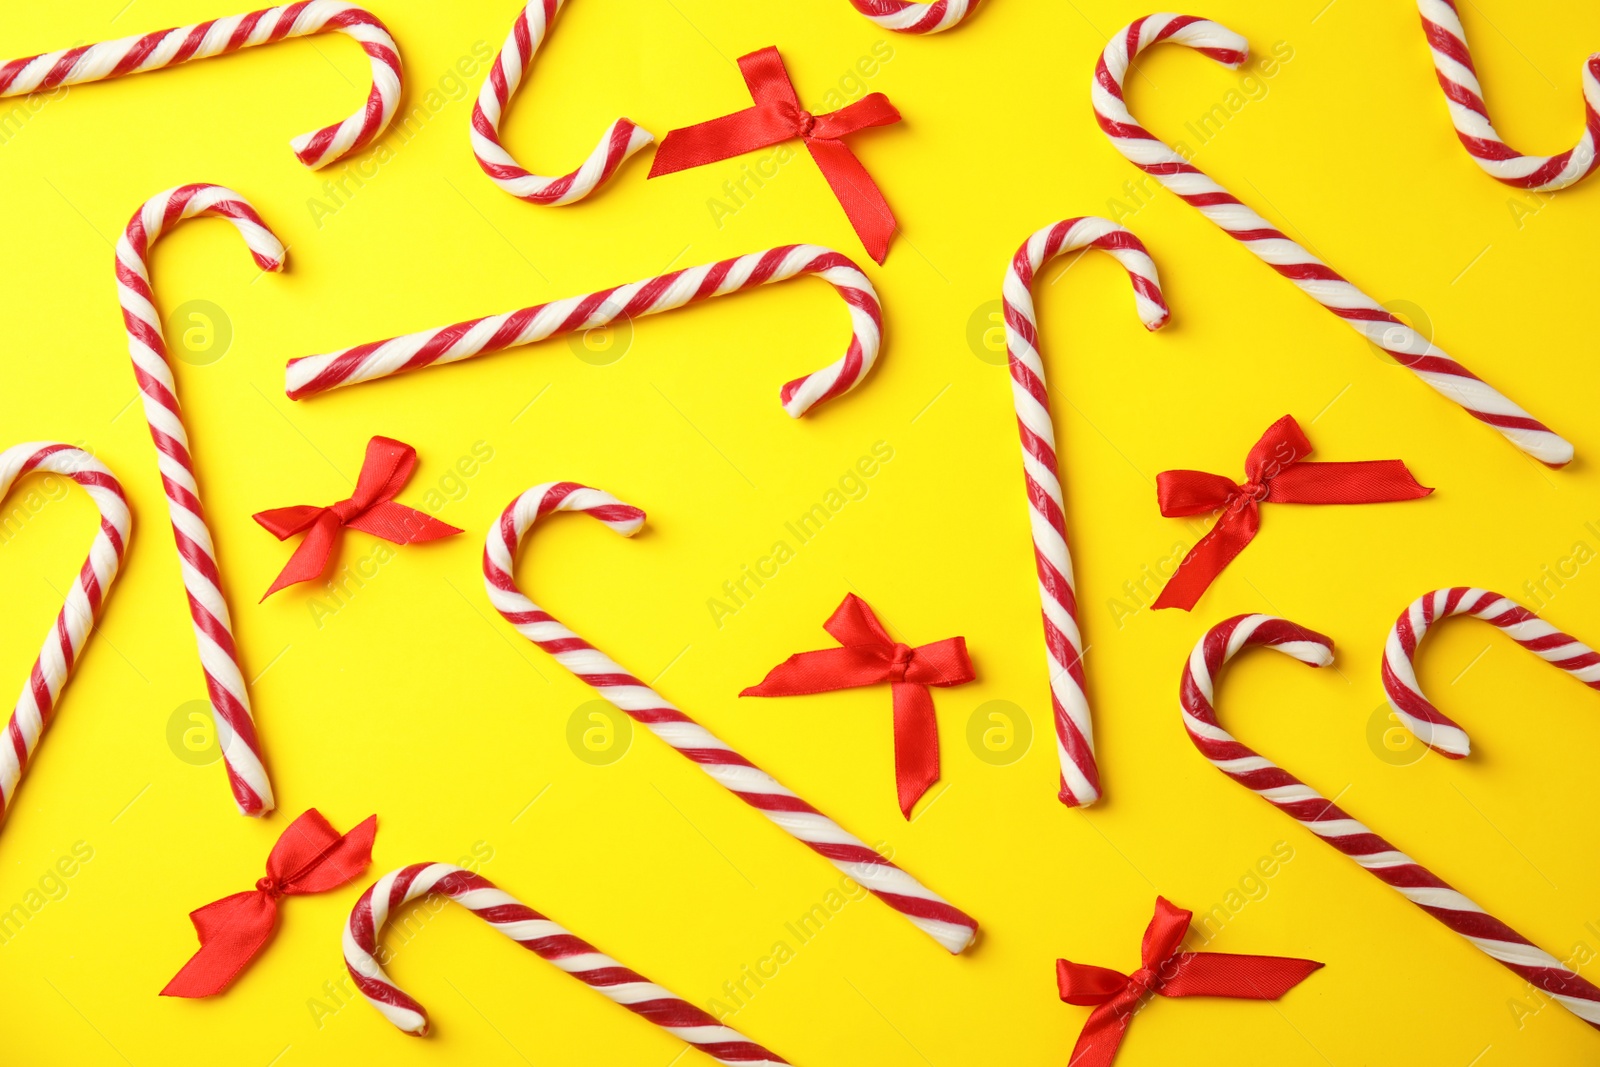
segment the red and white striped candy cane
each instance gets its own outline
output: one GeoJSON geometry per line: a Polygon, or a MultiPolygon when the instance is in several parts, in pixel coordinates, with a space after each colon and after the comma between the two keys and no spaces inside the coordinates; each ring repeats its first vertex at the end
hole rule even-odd
{"type": "Polygon", "coordinates": [[[1083,650],[1056,448],[1031,287],[1038,269],[1056,255],[1083,248],[1097,248],[1113,256],[1130,275],[1139,317],[1149,331],[1162,327],[1169,317],[1154,264],[1142,243],[1128,230],[1100,217],[1066,219],[1037,231],[1016,251],[1003,282],[1003,304],[1008,356],[1022,455],[1041,601],[1061,773],[1060,801],[1070,806],[1090,805],[1101,795],[1082,658],[1083,650]]]}
{"type": "Polygon", "coordinates": [[[1131,59],[1150,47],[1168,40],[1191,47],[1232,69],[1247,58],[1247,40],[1219,24],[1196,17],[1163,13],[1140,18],[1113,36],[1098,61],[1092,88],[1092,100],[1099,124],[1120,153],[1196,209],[1283,276],[1441,394],[1463,407],[1469,414],[1495,428],[1521,450],[1553,468],[1564,466],[1573,456],[1573,446],[1450,357],[1184,159],[1136,122],[1125,104],[1123,84],[1131,59]]]}
{"type": "Polygon", "coordinates": [[[565,205],[584,198],[609,179],[622,162],[655,140],[651,133],[625,118],[615,119],[580,168],[560,177],[538,177],[520,166],[502,145],[499,129],[503,113],[526,74],[564,0],[529,0],[518,14],[508,38],[497,55],[475,105],[471,121],[471,145],[480,168],[503,190],[532,204],[565,205]]]}
{"type": "Polygon", "coordinates": [[[216,185],[194,184],[172,188],[148,200],[130,221],[116,248],[118,292],[135,375],[158,459],[215,727],[234,798],[243,814],[266,815],[275,803],[251,714],[247,689],[238,659],[212,538],[205,520],[190,449],[150,283],[147,258],[152,243],[182,219],[210,215],[228,219],[241,234],[256,264],[264,271],[281,270],[285,249],[252,207],[235,192],[216,185]]]}
{"type": "Polygon", "coordinates": [[[539,519],[557,510],[588,514],[622,536],[632,536],[644,522],[645,513],[608,494],[570,481],[537,485],[512,501],[488,536],[482,564],[489,601],[519,632],[607,700],[701,768],[708,775],[888,904],[953,954],[963,951],[976,936],[977,922],[941,898],[733,750],[644,683],[543,610],[517,588],[512,570],[522,536],[539,519]]]}
{"type": "Polygon", "coordinates": [[[1470,741],[1464,730],[1442,713],[1424,696],[1415,674],[1415,651],[1433,623],[1439,619],[1466,614],[1494,625],[1527,650],[1577,678],[1591,688],[1600,690],[1600,654],[1575,638],[1560,631],[1511,599],[1483,589],[1457,587],[1437,590],[1418,598],[1400,615],[1387,637],[1381,674],[1389,704],[1406,727],[1424,744],[1448,758],[1459,759],[1470,754],[1470,741]]]}
{"type": "Polygon", "coordinates": [[[19,781],[85,644],[112,584],[116,580],[127,546],[131,520],[124,491],[114,475],[93,456],[73,446],[58,443],[36,442],[13,446],[0,453],[0,501],[5,497],[18,478],[35,471],[63,475],[83,487],[97,507],[101,518],[88,555],[77,576],[31,670],[8,723],[4,743],[0,743],[0,819],[10,810],[19,781]]]}
{"type": "Polygon", "coordinates": [[[185,26],[8,61],[0,61],[0,97],[17,96],[163,68],[287,39],[328,31],[342,32],[360,44],[370,61],[373,84],[363,108],[342,122],[293,138],[290,145],[301,162],[311,168],[320,168],[366,146],[388,126],[400,100],[402,65],[397,46],[384,24],[364,8],[334,0],[304,1],[185,26]]]}
{"type": "Polygon", "coordinates": [[[878,25],[897,32],[920,34],[936,33],[957,25],[977,6],[978,0],[937,0],[931,3],[912,2],[908,0],[849,0],[856,10],[878,25]]]}
{"type": "Polygon", "coordinates": [[[1184,669],[1180,693],[1184,725],[1193,744],[1225,775],[1267,800],[1435,918],[1596,1028],[1600,1028],[1600,990],[1527,940],[1297,778],[1236,740],[1219,725],[1214,706],[1214,678],[1222,665],[1253,644],[1269,647],[1317,668],[1334,661],[1330,639],[1277,617],[1240,614],[1212,628],[1195,648],[1184,669]]]}
{"type": "Polygon", "coordinates": [[[786,1064],[785,1060],[595,948],[555,922],[510,896],[485,878],[452,864],[418,863],[392,871],[371,885],[354,906],[342,936],[345,964],[358,989],[383,1016],[401,1030],[418,1037],[426,1035],[430,1026],[426,1010],[392,981],[379,962],[378,935],[395,910],[416,899],[432,894],[446,895],[487,922],[495,930],[620,1005],[646,1019],[723,1064],[739,1067],[751,1064],[786,1064]]]}
{"type": "Polygon", "coordinates": [[[1556,191],[1586,178],[1596,167],[1596,138],[1600,131],[1600,55],[1589,56],[1581,74],[1586,118],[1584,133],[1574,148],[1554,156],[1523,155],[1510,148],[1499,136],[1490,119],[1454,0],[1417,0],[1439,84],[1444,91],[1450,116],[1462,145],[1486,173],[1508,185],[1539,191],[1556,191]]]}
{"type": "Polygon", "coordinates": [[[677,271],[621,286],[333,352],[288,361],[286,395],[297,400],[338,387],[518,346],[554,336],[675,309],[690,303],[812,273],[833,285],[849,309],[853,333],[846,354],[829,366],[784,384],[780,393],[785,410],[794,417],[855,387],[868,374],[880,350],[882,326],[882,308],[871,282],[850,259],[832,250],[810,245],[789,245],[677,271]]]}

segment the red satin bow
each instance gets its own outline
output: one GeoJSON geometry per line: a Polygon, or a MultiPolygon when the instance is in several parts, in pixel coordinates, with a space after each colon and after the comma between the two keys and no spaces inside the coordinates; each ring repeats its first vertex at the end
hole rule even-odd
{"type": "Polygon", "coordinates": [[[902,813],[908,819],[915,803],[939,777],[939,748],[934,706],[928,686],[950,687],[972,681],[975,676],[962,636],[914,648],[893,641],[865,601],[849,593],[823,627],[842,647],[797,653],[771,670],[759,685],[744,689],[740,696],[806,695],[886,682],[892,682],[897,795],[902,813]]]}
{"type": "Polygon", "coordinates": [[[1131,975],[1100,967],[1057,959],[1058,992],[1063,1002],[1095,1008],[1084,1025],[1069,1061],[1072,1067],[1109,1067],[1141,999],[1151,992],[1166,997],[1213,996],[1242,999],[1277,1000],[1324,964],[1300,958],[1231,954],[1182,952],[1180,946],[1193,914],[1158,896],[1154,916],[1145,932],[1141,948],[1141,967],[1131,975]]]}
{"type": "Polygon", "coordinates": [[[308,533],[262,599],[291,584],[316,579],[326,568],[343,528],[350,527],[397,544],[421,543],[464,532],[424,513],[392,501],[416,469],[417,457],[414,447],[384,436],[374,436],[369,442],[355,491],[350,497],[325,507],[302,505],[260,511],[251,517],[281,541],[304,530],[308,533]]]}
{"type": "Polygon", "coordinates": [[[649,174],[650,178],[716,162],[795,138],[801,138],[824,175],[869,254],[877,263],[883,263],[897,223],[879,188],[841,138],[865,128],[895,124],[902,118],[883,93],[873,93],[834,112],[816,116],[803,109],[776,47],[768,47],[741,57],[737,61],[756,106],[668,133],[659,146],[649,174]]]}
{"type": "Polygon", "coordinates": [[[1174,607],[1190,610],[1213,581],[1260,530],[1260,505],[1264,502],[1310,504],[1358,504],[1401,501],[1425,497],[1434,491],[1417,483],[1401,460],[1312,463],[1303,462],[1313,449],[1292,416],[1286,415],[1271,426],[1248,454],[1245,467],[1248,480],[1241,486],[1222,476],[1190,470],[1163,471],[1157,475],[1158,502],[1163,516],[1178,517],[1225,510],[1215,526],[1189,551],[1153,605],[1156,609],[1174,607]]]}
{"type": "Polygon", "coordinates": [[[160,993],[164,996],[198,998],[222,992],[262,949],[275,928],[279,897],[329,891],[358,877],[371,864],[371,851],[377,827],[375,814],[342,837],[315,808],[308,810],[286,828],[271,851],[266,866],[267,873],[252,890],[228,896],[189,913],[202,946],[160,993]]]}

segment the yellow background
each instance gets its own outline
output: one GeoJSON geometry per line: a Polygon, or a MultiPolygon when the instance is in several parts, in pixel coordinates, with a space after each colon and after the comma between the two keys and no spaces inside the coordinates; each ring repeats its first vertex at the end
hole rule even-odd
{"type": "MultiPolygon", "coordinates": [[[[1124,191],[1136,174],[1092,124],[1086,85],[1105,36],[1143,12],[1126,2],[989,0],[958,30],[924,40],[880,31],[840,1],[581,0],[564,13],[503,129],[513,155],[546,174],[573,167],[618,113],[658,133],[747,106],[734,57],[776,43],[807,104],[833,89],[887,92],[906,121],[851,139],[905,227],[885,267],[868,269],[887,309],[883,361],[859,390],[796,423],[779,410],[777,386],[836,357],[847,319],[825,284],[801,280],[638,323],[623,358],[595,364],[561,340],[291,404],[281,395],[284,360],[800,240],[867,260],[812,162],[800,155],[719,226],[709,205],[746,159],[646,182],[643,157],[587,202],[560,210],[526,205],[494,189],[469,155],[466,123],[485,67],[461,79],[454,64],[505,39],[513,3],[379,4],[406,60],[404,109],[430,107],[420,131],[315,174],[296,164],[286,140],[349,113],[369,83],[359,49],[334,34],[70,91],[8,130],[0,155],[5,224],[3,441],[82,441],[123,479],[136,512],[128,565],[9,816],[0,848],[0,908],[46,900],[0,948],[8,1064],[670,1063],[683,1047],[447,907],[397,953],[393,975],[433,1012],[435,1035],[410,1041],[344,992],[338,932],[360,887],[287,902],[275,942],[224,997],[191,1003],[155,996],[195,947],[187,910],[253,884],[281,827],[313,804],[342,828],[379,813],[374,876],[405,863],[489,854],[482,873],[687,999],[704,1005],[785,940],[795,954],[730,1020],[796,1064],[1063,1064],[1087,1012],[1055,999],[1056,956],[1130,969],[1155,896],[1230,915],[1211,949],[1310,956],[1328,966],[1278,1004],[1159,1001],[1135,1023],[1118,1063],[1592,1064],[1600,1038],[1474,949],[1205,764],[1183,736],[1174,695],[1184,656],[1207,626],[1234,612],[1277,612],[1336,638],[1338,669],[1315,672],[1263,653],[1232,668],[1221,689],[1224,722],[1559,957],[1600,951],[1600,874],[1588,812],[1600,729],[1595,696],[1482,625],[1450,625],[1429,641],[1421,680],[1476,741],[1462,764],[1394,746],[1377,672],[1384,633],[1410,599],[1439,585],[1479,584],[1538,605],[1555,625],[1600,640],[1600,579],[1570,559],[1600,546],[1591,315],[1600,182],[1541,199],[1490,181],[1457,146],[1411,5],[1370,0],[1230,0],[1199,12],[1292,55],[1199,151],[1195,162],[1384,302],[1396,301],[1449,351],[1577,444],[1572,468],[1549,473],[1399,369],[1164,190],[1124,191]],[[850,902],[803,946],[785,928],[837,886],[838,874],[647,735],[609,766],[581,762],[567,743],[569,719],[594,696],[494,615],[477,574],[484,530],[518,491],[547,479],[581,479],[649,510],[647,530],[631,544],[576,518],[542,527],[518,574],[536,599],[775,775],[983,922],[981,943],[954,959],[878,902],[850,902]],[[204,693],[151,444],[139,410],[116,301],[111,243],[143,199],[193,180],[237,188],[291,247],[286,273],[261,277],[226,223],[187,223],[160,243],[152,265],[160,308],[211,301],[233,330],[224,358],[176,372],[280,810],[262,823],[235,815],[220,763],[193,766],[168,724],[204,693]],[[1061,807],[1010,389],[987,314],[1010,254],[1037,226],[1118,205],[1158,261],[1174,324],[1146,336],[1119,270],[1103,256],[1045,270],[1039,300],[1080,587],[1105,801],[1084,813],[1061,807]],[[1235,474],[1260,431],[1286,412],[1303,422],[1322,459],[1403,458],[1437,495],[1406,506],[1268,509],[1263,534],[1190,614],[1136,610],[1124,587],[1193,535],[1155,510],[1153,474],[1177,466],[1235,474]],[[910,643],[966,635],[980,680],[937,694],[945,779],[907,826],[894,806],[887,689],[758,703],[734,697],[790,652],[828,644],[819,624],[852,588],[910,643]],[[346,496],[369,435],[408,440],[423,457],[403,502],[443,489],[438,515],[467,535],[398,552],[342,603],[307,585],[255,603],[290,552],[249,520],[253,510],[346,496]],[[707,605],[880,440],[895,458],[755,596],[718,628],[707,605]],[[1012,703],[1033,725],[1025,757],[996,767],[968,746],[969,720],[989,701],[1012,703]],[[34,898],[49,868],[81,841],[93,858],[34,898]],[[861,86],[844,79],[883,40],[894,54],[861,86]],[[494,456],[455,483],[449,471],[481,441],[494,456]],[[1264,880],[1251,873],[1276,847],[1293,855],[1264,880]]],[[[1569,147],[1580,128],[1579,64],[1600,40],[1600,8],[1490,3],[1462,6],[1500,132],[1524,151],[1569,147]]],[[[21,680],[90,535],[91,507],[76,490],[49,501],[0,547],[0,674],[21,680]]],[[[212,0],[96,0],[0,9],[0,52],[17,56],[218,16],[212,0]]],[[[1170,141],[1240,86],[1239,75],[1177,48],[1159,50],[1129,82],[1134,113],[1170,141]]],[[[370,561],[377,542],[349,534],[340,564],[370,561]]]]}

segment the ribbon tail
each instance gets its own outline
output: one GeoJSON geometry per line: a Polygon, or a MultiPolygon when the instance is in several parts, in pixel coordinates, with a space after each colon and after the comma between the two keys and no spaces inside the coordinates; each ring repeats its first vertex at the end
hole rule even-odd
{"type": "Polygon", "coordinates": [[[648,177],[652,178],[721,161],[791,139],[797,135],[793,117],[785,117],[777,107],[759,105],[690,126],[669,131],[658,146],[648,177]]]}
{"type": "Polygon", "coordinates": [[[290,585],[315,579],[321,575],[326,568],[331,557],[341,526],[337,517],[326,512],[311,527],[271,586],[262,597],[263,601],[276,592],[290,585]]]}
{"type": "Polygon", "coordinates": [[[462,533],[462,530],[418,510],[392,501],[383,501],[346,522],[349,527],[397,544],[407,544],[427,542],[462,533]]]}
{"type": "Polygon", "coordinates": [[[893,684],[894,741],[897,796],[903,816],[909,821],[913,807],[940,776],[940,757],[936,718],[932,696],[923,684],[899,682],[893,684]]]}
{"type": "Polygon", "coordinates": [[[772,697],[815,694],[874,684],[885,680],[885,656],[874,646],[854,646],[808,651],[795,654],[773,668],[759,684],[742,690],[740,696],[772,697]]]}
{"type": "Polygon", "coordinates": [[[1100,1005],[1090,1015],[1079,1035],[1069,1061],[1071,1067],[1110,1067],[1132,1019],[1132,1012],[1120,1012],[1110,1003],[1100,1005]]]}
{"type": "Polygon", "coordinates": [[[818,165],[869,255],[880,265],[885,261],[889,244],[897,228],[897,222],[882,193],[865,168],[842,141],[818,138],[805,138],[805,144],[818,165]]]}
{"type": "Polygon", "coordinates": [[[1400,459],[1376,461],[1298,463],[1281,471],[1269,483],[1267,501],[1304,504],[1360,504],[1403,501],[1424,498],[1434,490],[1419,483],[1400,459]]]}
{"type": "Polygon", "coordinates": [[[261,891],[248,891],[223,898],[194,911],[190,916],[202,945],[161,992],[162,996],[189,998],[207,997],[224,991],[258,953],[273,933],[277,911],[276,901],[261,891]]]}
{"type": "Polygon", "coordinates": [[[1212,529],[1190,550],[1166,584],[1152,608],[1159,609],[1176,607],[1186,611],[1191,610],[1206,590],[1227,566],[1256,536],[1260,525],[1259,507],[1252,502],[1243,509],[1225,513],[1212,529]]]}
{"type": "Polygon", "coordinates": [[[1177,974],[1165,982],[1160,992],[1167,997],[1216,996],[1236,999],[1277,1000],[1321,967],[1323,963],[1301,958],[1214,953],[1192,953],[1183,956],[1177,974]]]}

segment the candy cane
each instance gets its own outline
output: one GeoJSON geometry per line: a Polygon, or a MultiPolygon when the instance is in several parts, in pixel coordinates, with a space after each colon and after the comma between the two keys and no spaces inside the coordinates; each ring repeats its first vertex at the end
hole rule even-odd
{"type": "Polygon", "coordinates": [[[1157,14],[1137,20],[1111,38],[1097,65],[1091,96],[1099,124],[1119,152],[1204,215],[1291,282],[1423,380],[1428,385],[1498,431],[1525,452],[1552,467],[1563,467],[1573,457],[1573,446],[1399,320],[1184,159],[1136,122],[1125,105],[1123,84],[1131,58],[1166,39],[1186,45],[1233,69],[1247,58],[1247,40],[1219,24],[1192,16],[1157,14]]]}
{"type": "Polygon", "coordinates": [[[518,901],[485,878],[452,864],[423,863],[400,868],[382,877],[366,890],[352,910],[341,940],[347,968],[356,986],[375,1008],[399,1029],[415,1036],[426,1036],[430,1025],[425,1009],[391,980],[378,960],[377,936],[397,907],[429,894],[444,894],[488,923],[493,929],[620,1005],[646,1019],[725,1065],[786,1064],[785,1060],[596,949],[560,925],[518,901]]]}
{"type": "Polygon", "coordinates": [[[1195,648],[1184,669],[1180,697],[1185,728],[1198,750],[1225,775],[1261,796],[1491,957],[1558,1001],[1590,1025],[1600,1028],[1600,990],[1535,946],[1310,787],[1243,744],[1219,726],[1214,706],[1214,677],[1221,666],[1249,645],[1266,645],[1316,668],[1334,661],[1330,639],[1277,617],[1240,614],[1211,629],[1195,648]]]}
{"type": "Polygon", "coordinates": [[[632,536],[644,522],[645,514],[604,492],[569,482],[538,484],[512,501],[488,536],[482,565],[490,602],[517,630],[608,701],[700,767],[708,775],[884,901],[953,954],[963,951],[975,937],[978,924],[723,743],[645,684],[531,601],[514,583],[514,562],[522,537],[535,521],[555,511],[585,512],[622,536],[632,536]]]}
{"type": "Polygon", "coordinates": [[[681,307],[686,304],[811,273],[832,284],[849,309],[853,335],[846,353],[832,365],[787,383],[780,392],[785,410],[794,417],[855,387],[872,368],[881,343],[882,311],[873,285],[853,262],[837,252],[811,245],[788,245],[671,273],[591,293],[329,353],[290,360],[287,366],[287,396],[298,400],[334,388],[436,364],[444,364],[541,340],[558,334],[589,329],[681,307]]]}
{"type": "Polygon", "coordinates": [[[18,783],[36,747],[120,569],[130,530],[130,514],[122,486],[108,469],[87,452],[65,444],[36,442],[13,446],[0,453],[0,500],[4,499],[18,478],[35,471],[59,474],[76,481],[91,497],[100,514],[99,526],[89,552],[25,682],[6,729],[5,743],[0,743],[0,819],[10,810],[18,783]]]}
{"type": "Polygon", "coordinates": [[[936,33],[957,25],[976,7],[978,0],[938,0],[932,3],[911,2],[907,0],[849,0],[856,10],[878,25],[897,32],[920,34],[936,33]]]}
{"type": "Polygon", "coordinates": [[[163,68],[287,39],[328,31],[342,32],[359,43],[369,58],[373,84],[363,109],[341,122],[294,138],[290,145],[301,163],[317,169],[364,147],[389,125],[400,99],[402,66],[397,46],[384,24],[362,7],[333,0],[304,0],[296,3],[121,39],[0,62],[0,97],[17,96],[163,68]]]}
{"type": "Polygon", "coordinates": [[[204,517],[187,436],[150,283],[147,258],[151,244],[180,220],[207,215],[225,218],[240,232],[256,264],[264,271],[281,270],[285,249],[251,206],[236,193],[217,185],[195,184],[172,188],[148,200],[132,218],[116,247],[118,291],[134,369],[152,439],[155,443],[190,611],[218,738],[234,798],[244,815],[264,815],[273,809],[274,801],[251,714],[247,690],[238,659],[212,539],[204,517]]]}
{"type": "Polygon", "coordinates": [[[1463,146],[1485,172],[1507,185],[1539,191],[1561,190],[1587,177],[1596,167],[1596,138],[1600,128],[1600,55],[1590,56],[1581,73],[1586,116],[1586,130],[1574,148],[1554,156],[1526,156],[1511,149],[1498,135],[1490,119],[1454,0],[1417,0],[1422,23],[1429,44],[1438,82],[1443,90],[1452,122],[1463,146]]]}
{"type": "Polygon", "coordinates": [[[1020,437],[1041,602],[1061,773],[1060,801],[1070,806],[1093,804],[1101,792],[1095,759],[1091,717],[1087,700],[1073,571],[1066,531],[1057,455],[1031,289],[1038,268],[1056,255],[1086,247],[1101,249],[1115,258],[1129,274],[1140,319],[1149,331],[1162,327],[1169,317],[1153,261],[1138,238],[1121,226],[1097,217],[1067,219],[1036,231],[1013,256],[1002,287],[1009,366],[1020,437]]]}
{"type": "Polygon", "coordinates": [[[502,145],[499,128],[504,109],[517,91],[564,0],[530,0],[519,13],[480,93],[471,119],[471,142],[478,164],[497,186],[510,194],[531,203],[561,205],[581,200],[609,179],[622,162],[655,140],[652,134],[625,118],[615,119],[580,168],[560,177],[540,177],[521,167],[502,145]]]}
{"type": "Polygon", "coordinates": [[[1470,753],[1470,740],[1464,731],[1425,697],[1416,678],[1414,661],[1417,647],[1435,620],[1456,615],[1469,615],[1496,626],[1524,648],[1595,689],[1600,689],[1600,654],[1570,635],[1563,633],[1513,601],[1497,593],[1475,588],[1458,587],[1433,591],[1415,600],[1397,620],[1386,639],[1382,678],[1388,701],[1405,726],[1424,744],[1448,758],[1461,759],[1470,753]]]}

